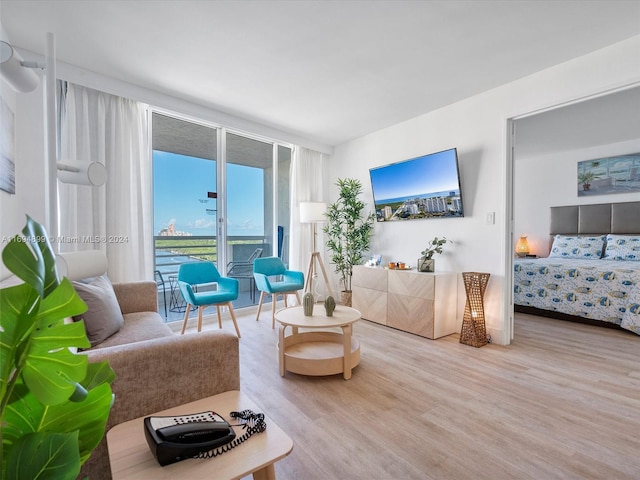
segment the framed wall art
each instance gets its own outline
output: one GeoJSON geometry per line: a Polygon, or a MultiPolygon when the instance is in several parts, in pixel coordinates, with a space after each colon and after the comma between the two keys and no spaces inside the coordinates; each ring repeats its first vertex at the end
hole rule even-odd
{"type": "Polygon", "coordinates": [[[11,194],[15,194],[15,117],[14,113],[9,107],[2,96],[0,96],[0,189],[11,194]]]}
{"type": "Polygon", "coordinates": [[[589,160],[578,162],[577,169],[577,192],[579,197],[621,193],[640,192],[640,153],[630,154],[589,160]]]}

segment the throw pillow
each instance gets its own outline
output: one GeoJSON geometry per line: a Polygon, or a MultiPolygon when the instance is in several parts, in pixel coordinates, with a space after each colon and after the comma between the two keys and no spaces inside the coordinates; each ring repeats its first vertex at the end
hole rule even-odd
{"type": "Polygon", "coordinates": [[[556,235],[554,239],[549,257],[554,257],[576,259],[601,259],[605,241],[605,236],[595,236],[589,237],[556,235]]]}
{"type": "Polygon", "coordinates": [[[609,260],[630,261],[640,261],[640,235],[623,235],[609,234],[607,236],[607,240],[604,258],[609,260]]]}
{"type": "Polygon", "coordinates": [[[124,319],[112,285],[110,279],[105,275],[72,282],[75,289],[78,294],[87,305],[88,309],[85,313],[74,317],[74,320],[84,320],[86,332],[89,340],[92,346],[97,345],[121,329],[124,323],[124,319]]]}

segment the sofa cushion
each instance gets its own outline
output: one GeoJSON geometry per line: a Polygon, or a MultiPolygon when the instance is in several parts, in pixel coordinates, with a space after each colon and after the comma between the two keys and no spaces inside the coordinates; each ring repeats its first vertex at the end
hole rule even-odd
{"type": "Polygon", "coordinates": [[[91,350],[94,350],[117,345],[133,343],[170,336],[174,336],[171,328],[165,323],[160,315],[156,312],[136,312],[124,314],[124,326],[117,332],[98,345],[93,346],[91,350]]]}
{"type": "Polygon", "coordinates": [[[124,319],[110,280],[105,273],[105,275],[94,277],[73,282],[73,286],[78,294],[87,305],[87,311],[80,315],[74,317],[74,321],[84,320],[87,336],[92,346],[94,346],[102,342],[112,335],[120,330],[124,323],[124,319]]]}

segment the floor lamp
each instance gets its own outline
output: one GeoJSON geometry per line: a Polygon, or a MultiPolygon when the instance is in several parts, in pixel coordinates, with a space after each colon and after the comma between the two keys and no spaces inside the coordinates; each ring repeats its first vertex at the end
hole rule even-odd
{"type": "Polygon", "coordinates": [[[300,202],[300,223],[311,223],[313,231],[312,236],[313,246],[313,250],[310,258],[305,285],[304,293],[313,292],[313,281],[318,275],[317,270],[317,266],[319,266],[324,278],[325,283],[330,295],[332,295],[330,284],[327,275],[321,256],[316,247],[317,228],[317,224],[325,221],[326,204],[322,202],[300,202]]]}

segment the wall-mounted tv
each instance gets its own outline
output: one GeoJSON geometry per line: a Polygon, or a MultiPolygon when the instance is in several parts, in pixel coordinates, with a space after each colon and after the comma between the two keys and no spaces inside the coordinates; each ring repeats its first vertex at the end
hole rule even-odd
{"type": "Polygon", "coordinates": [[[457,150],[453,148],[446,150],[383,166],[370,169],[370,175],[376,212],[376,218],[378,222],[434,218],[463,217],[463,207],[460,183],[457,150]]]}

